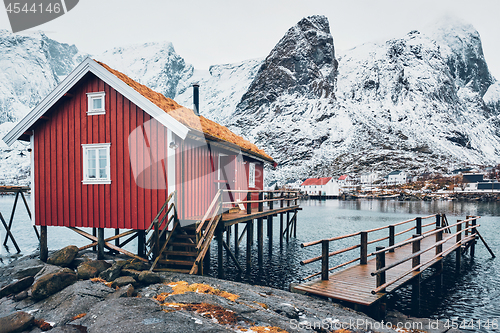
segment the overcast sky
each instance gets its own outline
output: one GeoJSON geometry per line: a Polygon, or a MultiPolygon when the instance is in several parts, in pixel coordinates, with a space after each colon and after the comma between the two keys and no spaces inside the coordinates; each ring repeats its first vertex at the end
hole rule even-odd
{"type": "MultiPolygon", "coordinates": [[[[76,45],[80,50],[93,54],[98,54],[113,47],[155,41],[171,41],[179,55],[198,69],[206,69],[213,64],[230,63],[258,57],[265,57],[287,30],[305,16],[320,14],[328,17],[336,51],[346,50],[366,42],[401,36],[412,30],[417,30],[445,15],[453,15],[475,26],[481,36],[486,60],[493,75],[500,80],[500,0],[424,0],[420,1],[388,0],[251,0],[247,1],[233,0],[196,0],[184,1],[162,0],[80,0],[79,4],[65,15],[36,28],[43,31],[52,39],[76,45]]],[[[0,29],[11,30],[5,10],[0,10],[0,29]]]]}

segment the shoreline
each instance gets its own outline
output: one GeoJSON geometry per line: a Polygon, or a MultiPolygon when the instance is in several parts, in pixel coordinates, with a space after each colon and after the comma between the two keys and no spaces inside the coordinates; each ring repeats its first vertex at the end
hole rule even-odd
{"type": "MultiPolygon", "coordinates": [[[[35,287],[31,287],[25,298],[17,300],[18,295],[8,295],[0,298],[0,318],[22,311],[40,322],[48,322],[58,332],[93,332],[114,331],[139,333],[172,331],[177,332],[311,332],[315,331],[364,332],[402,332],[391,328],[413,325],[415,329],[431,332],[445,332],[444,323],[422,318],[410,318],[398,313],[390,312],[387,317],[388,321],[377,321],[364,314],[330,301],[273,288],[223,280],[211,277],[169,272],[156,274],[162,279],[151,283],[141,283],[113,288],[99,280],[78,279],[61,290],[41,300],[35,300],[33,294],[29,295],[35,287]]],[[[80,252],[68,269],[43,263],[33,255],[21,257],[7,265],[0,267],[0,288],[29,275],[35,275],[35,284],[49,274],[65,274],[89,261],[95,262],[95,252],[80,252]]],[[[110,265],[124,267],[127,257],[107,255],[105,261],[110,265]]],[[[27,332],[42,332],[40,328],[32,326],[27,332]]]]}

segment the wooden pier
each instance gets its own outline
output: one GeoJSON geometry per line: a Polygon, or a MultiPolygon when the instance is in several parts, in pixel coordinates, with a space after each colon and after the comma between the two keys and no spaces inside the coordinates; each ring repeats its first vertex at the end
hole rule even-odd
{"type": "Polygon", "coordinates": [[[321,275],[321,279],[316,279],[293,287],[293,291],[315,295],[353,304],[355,308],[363,307],[369,309],[381,304],[386,295],[410,283],[412,284],[413,297],[419,303],[420,279],[423,271],[431,267],[436,268],[438,274],[442,272],[444,258],[452,254],[456,255],[456,271],[460,272],[462,254],[469,250],[472,258],[475,254],[475,245],[478,238],[484,241],[479,233],[477,221],[480,217],[469,217],[450,225],[444,215],[435,214],[427,217],[419,217],[391,225],[331,238],[302,244],[302,248],[320,244],[322,248],[321,256],[302,261],[302,265],[318,261],[322,261],[322,268],[320,272],[307,276],[305,280],[321,275]],[[360,256],[331,268],[329,268],[329,257],[358,249],[360,256]],[[359,236],[359,242],[349,247],[330,252],[330,243],[340,240],[359,236]],[[387,236],[369,241],[369,235],[385,229],[389,232],[387,236]],[[388,242],[388,247],[377,246],[374,252],[368,253],[368,244],[388,242]],[[395,237],[412,232],[411,237],[395,244],[395,237]],[[415,221],[414,226],[398,232],[395,228],[415,221]],[[330,272],[349,265],[351,266],[331,275],[330,272]],[[431,218],[432,222],[422,225],[422,221],[431,218]]]}

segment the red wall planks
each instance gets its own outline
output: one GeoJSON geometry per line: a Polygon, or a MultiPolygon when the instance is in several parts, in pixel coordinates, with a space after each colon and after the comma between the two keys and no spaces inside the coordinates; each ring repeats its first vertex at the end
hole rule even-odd
{"type": "MultiPolygon", "coordinates": [[[[111,87],[90,73],[70,90],[72,97],[61,98],[47,113],[49,121],[39,121],[35,129],[35,179],[36,225],[132,229],[147,229],[168,196],[167,171],[167,150],[168,146],[167,129],[111,87]],[[111,184],[82,184],[83,174],[83,155],[82,144],[110,143],[110,166],[111,184]],[[87,115],[87,92],[105,91],[105,115],[87,115]],[[140,175],[133,175],[133,169],[144,170],[140,175]]],[[[204,215],[217,190],[219,155],[232,153],[191,140],[181,141],[175,137],[178,147],[176,151],[176,188],[178,192],[178,212],[182,218],[204,215]]],[[[245,157],[236,162],[235,189],[248,189],[248,161],[256,162],[256,189],[262,189],[263,179],[262,164],[245,157]]]]}

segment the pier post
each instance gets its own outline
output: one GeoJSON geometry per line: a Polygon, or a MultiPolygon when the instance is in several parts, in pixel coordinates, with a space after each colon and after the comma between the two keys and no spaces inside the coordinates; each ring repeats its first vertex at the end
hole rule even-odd
{"type": "Polygon", "coordinates": [[[98,241],[97,239],[98,245],[98,252],[97,259],[99,260],[103,260],[104,258],[104,228],[98,228],[98,241]]]}
{"type": "MultiPolygon", "coordinates": [[[[442,241],[443,237],[443,232],[441,227],[439,227],[439,231],[435,234],[436,239],[436,243],[442,241]]],[[[437,255],[441,253],[442,251],[442,244],[436,246],[435,253],[437,255]]]]}
{"type": "Polygon", "coordinates": [[[367,252],[368,238],[368,234],[366,231],[362,231],[360,234],[360,264],[362,265],[366,265],[367,263],[367,252]]]}
{"type": "Polygon", "coordinates": [[[421,235],[422,233],[422,218],[420,217],[416,217],[416,234],[421,235]]]}
{"type": "Polygon", "coordinates": [[[295,210],[294,213],[293,221],[294,225],[294,238],[297,238],[297,214],[298,216],[297,212],[299,211],[295,210]]]}
{"type": "MultiPolygon", "coordinates": [[[[475,253],[475,247],[477,235],[476,235],[472,241],[470,249],[470,254],[471,258],[474,257],[475,253]]],[[[471,221],[472,222],[472,226],[475,227],[477,223],[475,218],[471,221]]],[[[476,233],[476,228],[473,228],[471,232],[474,236],[476,233]]]]}
{"type": "Polygon", "coordinates": [[[286,216],[286,240],[287,244],[289,242],[290,232],[290,226],[289,228],[290,220],[290,213],[288,210],[286,213],[287,218],[286,216]]]}
{"type": "Polygon", "coordinates": [[[217,239],[218,259],[218,278],[224,278],[223,256],[223,234],[224,230],[223,223],[222,223],[217,226],[216,234],[217,239]]]}
{"type": "Polygon", "coordinates": [[[251,268],[251,251],[253,239],[253,220],[251,220],[247,222],[247,229],[246,234],[247,232],[246,251],[246,261],[247,273],[248,275],[251,268]]]}
{"type": "MultiPolygon", "coordinates": [[[[389,246],[393,246],[395,243],[395,227],[394,225],[390,225],[389,228],[389,246]]],[[[390,249],[389,252],[394,252],[394,249],[390,249]]]]}
{"type": "Polygon", "coordinates": [[[207,251],[203,260],[203,269],[204,271],[208,271],[210,268],[210,264],[211,254],[210,256],[211,249],[211,245],[208,245],[207,251]]]}
{"type": "Polygon", "coordinates": [[[267,218],[267,237],[271,239],[272,241],[273,231],[273,216],[271,215],[270,214],[267,218]]]}
{"type": "MultiPolygon", "coordinates": [[[[115,245],[116,247],[120,247],[120,241],[118,237],[116,240],[115,238],[115,245]]],[[[115,236],[119,235],[119,230],[117,227],[115,230],[115,236]]]]}
{"type": "Polygon", "coordinates": [[[262,265],[263,255],[263,218],[259,218],[258,220],[257,218],[257,233],[258,253],[258,261],[259,265],[262,265]]]}
{"type": "Polygon", "coordinates": [[[329,278],[329,241],[327,240],[322,240],[322,275],[321,279],[324,280],[328,280],[329,278]]]}
{"type": "Polygon", "coordinates": [[[46,262],[48,258],[48,254],[47,235],[47,226],[41,226],[40,235],[40,260],[44,262],[46,262]]]}
{"type": "MultiPolygon", "coordinates": [[[[455,250],[456,256],[456,272],[457,274],[460,273],[461,265],[461,246],[460,246],[455,250]]],[[[457,228],[456,243],[458,243],[460,242],[462,237],[461,236],[462,224],[457,224],[457,228]]],[[[460,222],[462,220],[457,220],[457,222],[460,222]]]]}
{"type": "Polygon", "coordinates": [[[145,255],[145,230],[137,230],[138,240],[138,250],[137,252],[139,257],[144,257],[145,255]]]}
{"type": "MultiPolygon", "coordinates": [[[[385,251],[376,254],[376,271],[385,267],[385,251]]],[[[376,275],[376,286],[378,287],[386,283],[386,273],[385,271],[376,275]]],[[[380,251],[385,249],[385,247],[379,246],[377,248],[376,246],[376,251],[380,251]]],[[[385,288],[380,291],[382,292],[386,292],[385,288]]]]}
{"type": "Polygon", "coordinates": [[[234,226],[234,239],[235,251],[235,255],[238,255],[239,251],[238,241],[239,235],[238,227],[238,223],[237,222],[234,226]]]}
{"type": "Polygon", "coordinates": [[[159,256],[160,250],[160,239],[159,237],[160,233],[159,226],[159,222],[157,221],[154,222],[153,238],[154,242],[153,249],[153,254],[154,258],[157,258],[159,256]]]}
{"type": "Polygon", "coordinates": [[[413,316],[418,317],[420,313],[420,292],[421,288],[420,285],[421,279],[421,275],[419,274],[413,278],[411,283],[412,285],[411,303],[412,313],[413,316]]]}
{"type": "Polygon", "coordinates": [[[229,247],[230,243],[231,227],[232,226],[228,226],[226,229],[226,243],[229,247]]]}
{"type": "MultiPolygon", "coordinates": [[[[420,240],[414,240],[412,243],[412,253],[415,253],[420,251],[420,240]]],[[[420,255],[413,257],[412,260],[412,267],[415,267],[419,265],[420,263],[420,255]]],[[[412,238],[417,238],[421,236],[420,234],[416,234],[412,235],[412,238]]],[[[421,269],[417,269],[418,272],[421,269]]]]}
{"type": "Polygon", "coordinates": [[[261,212],[263,211],[263,192],[259,192],[259,196],[258,211],[261,212]]]}
{"type": "Polygon", "coordinates": [[[441,228],[441,218],[440,214],[437,214],[436,217],[435,228],[436,230],[441,228]]]}
{"type": "Polygon", "coordinates": [[[251,201],[251,192],[247,192],[247,196],[246,201],[247,199],[246,210],[248,215],[252,214],[251,213],[251,204],[252,206],[251,202],[247,202],[250,201],[251,201]]]}
{"type": "MultiPolygon", "coordinates": [[[[97,237],[97,228],[92,228],[92,235],[95,237],[97,237]]],[[[94,251],[97,251],[97,246],[95,246],[91,249],[94,251]]]]}
{"type": "Polygon", "coordinates": [[[282,212],[280,215],[280,247],[283,247],[283,236],[284,238],[283,233],[284,229],[283,228],[284,219],[284,215],[282,212]]]}

